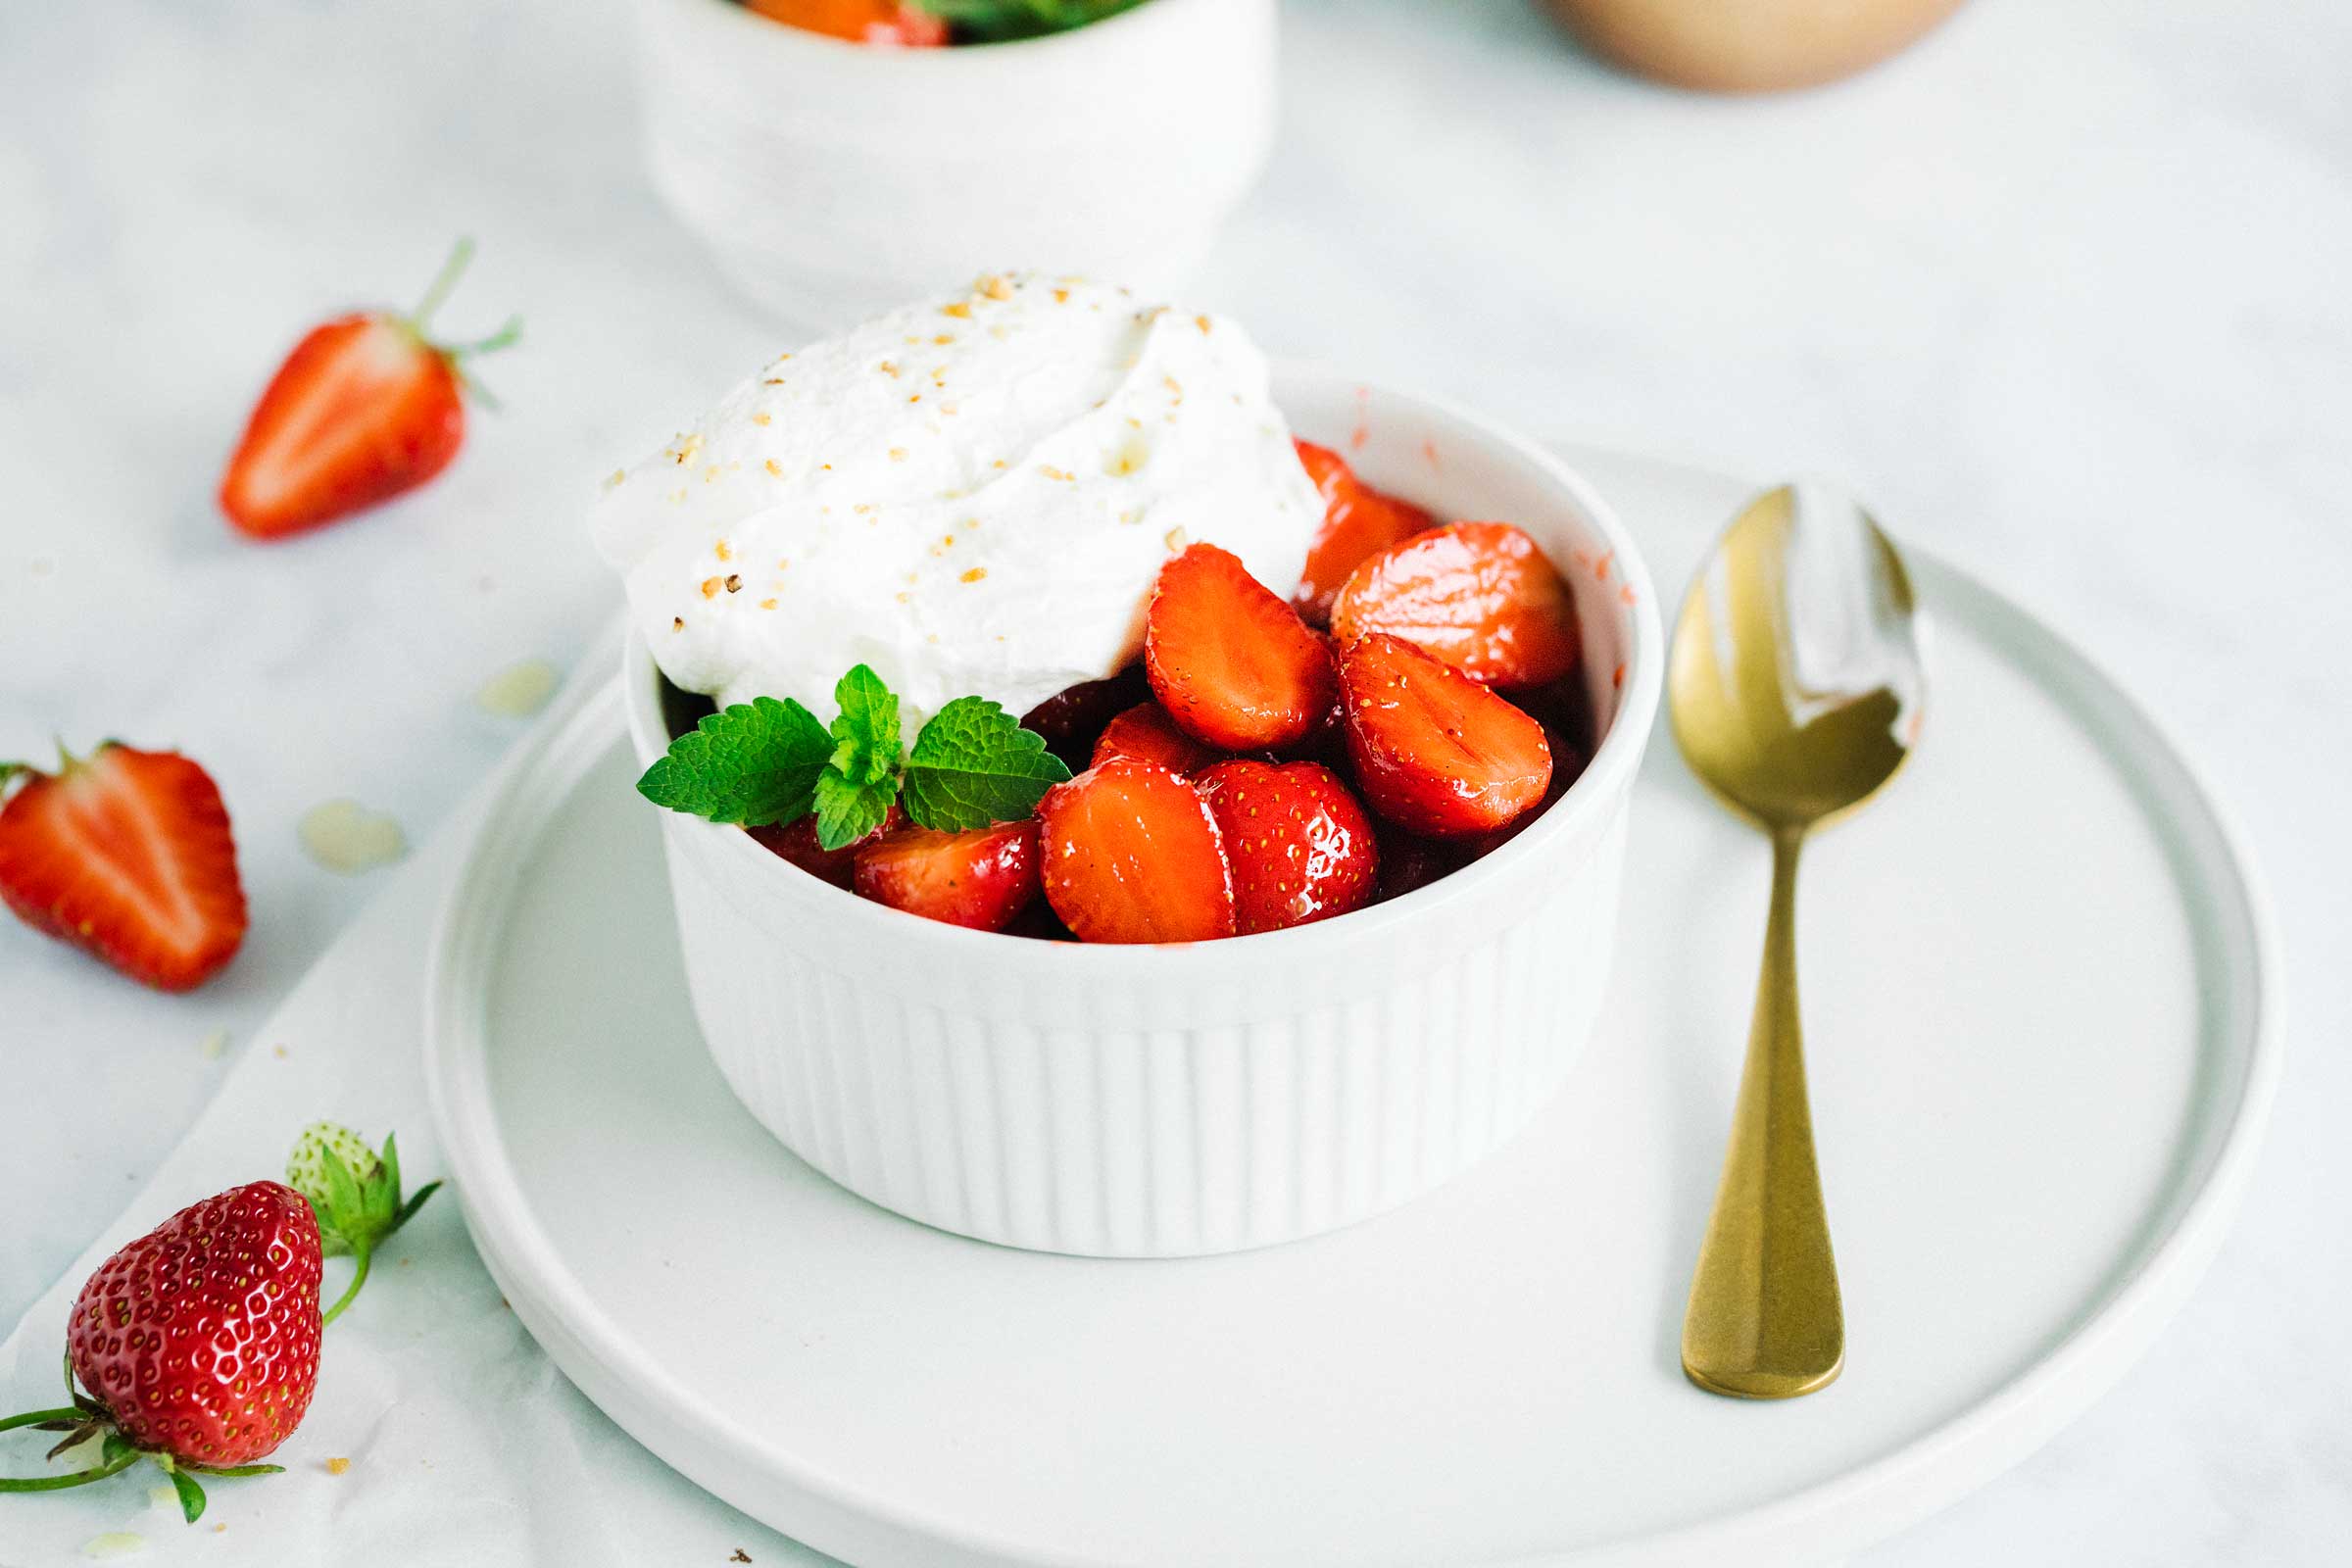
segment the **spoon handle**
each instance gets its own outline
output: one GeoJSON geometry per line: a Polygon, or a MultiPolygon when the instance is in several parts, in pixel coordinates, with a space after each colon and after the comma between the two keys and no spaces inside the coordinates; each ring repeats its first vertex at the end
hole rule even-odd
{"type": "Polygon", "coordinates": [[[1721,1178],[1689,1298],[1682,1346],[1683,1366],[1692,1382],[1714,1393],[1749,1398],[1788,1398],[1820,1390],[1838,1378],[1843,1359],[1842,1308],[1814,1150],[1803,1061],[1795,964],[1794,891],[1803,828],[1782,827],[1774,831],[1774,877],[1771,909],[1748,1047],[1721,1178]]]}

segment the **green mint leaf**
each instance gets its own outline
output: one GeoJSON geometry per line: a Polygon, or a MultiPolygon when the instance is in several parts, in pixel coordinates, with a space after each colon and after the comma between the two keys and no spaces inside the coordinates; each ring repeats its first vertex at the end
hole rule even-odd
{"type": "Polygon", "coordinates": [[[853,844],[881,825],[898,794],[904,752],[898,699],[871,667],[860,662],[844,675],[835,690],[839,712],[830,729],[834,747],[813,790],[820,847],[830,852],[853,844]]]}
{"type": "Polygon", "coordinates": [[[1139,4],[1142,0],[915,0],[919,8],[951,24],[958,42],[999,42],[1033,37],[1075,28],[1139,4]]]}
{"type": "Polygon", "coordinates": [[[904,756],[898,699],[870,667],[860,662],[842,677],[835,692],[839,712],[829,731],[836,745],[830,756],[830,766],[853,784],[863,786],[896,779],[904,756]]]}
{"type": "Polygon", "coordinates": [[[717,822],[760,826],[792,820],[809,811],[818,775],[835,750],[833,739],[810,712],[795,701],[761,697],[704,718],[694,732],[677,738],[638,781],[639,792],[660,806],[717,822]]]}
{"type": "Polygon", "coordinates": [[[1024,728],[996,703],[975,696],[951,701],[928,721],[914,743],[906,770],[904,808],[918,824],[942,831],[966,831],[1030,815],[1049,788],[1071,777],[1068,768],[1046,749],[1044,738],[1024,728]]]}
{"type": "Polygon", "coordinates": [[[828,765],[817,781],[814,792],[818,843],[828,853],[857,843],[882,824],[900,789],[896,773],[880,781],[858,781],[828,765]]]}

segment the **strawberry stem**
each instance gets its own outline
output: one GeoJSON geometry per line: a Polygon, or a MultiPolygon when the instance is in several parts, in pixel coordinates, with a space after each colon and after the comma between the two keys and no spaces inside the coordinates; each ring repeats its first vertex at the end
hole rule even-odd
{"type": "Polygon", "coordinates": [[[368,1279],[371,1261],[371,1246],[362,1243],[354,1246],[355,1273],[349,1285],[333,1304],[321,1315],[321,1329],[332,1323],[353,1301],[368,1279]]]}
{"type": "Polygon", "coordinates": [[[468,235],[460,238],[417,306],[407,318],[408,326],[420,338],[425,336],[429,319],[452,291],[471,260],[475,245],[468,235]]]}
{"type": "Polygon", "coordinates": [[[58,1408],[33,1411],[0,1419],[0,1432],[23,1427],[50,1427],[52,1423],[65,1423],[78,1425],[87,1420],[87,1413],[75,1405],[58,1408]]]}
{"type": "MultiPolygon", "coordinates": [[[[124,1447],[97,1467],[64,1474],[33,1478],[0,1477],[0,1493],[54,1491],[89,1484],[122,1472],[142,1457],[138,1451],[124,1447]]],[[[43,1430],[59,1430],[61,1426],[81,1427],[90,1422],[89,1412],[77,1405],[27,1412],[0,1419],[0,1431],[30,1427],[43,1430]]]]}
{"type": "Polygon", "coordinates": [[[449,364],[467,395],[494,411],[500,404],[464,369],[461,361],[506,349],[519,340],[523,324],[520,316],[513,317],[491,336],[464,344],[441,345],[429,338],[429,320],[451,293],[471,260],[474,248],[471,237],[461,237],[415,311],[397,322],[408,334],[449,364]]]}
{"type": "Polygon", "coordinates": [[[519,315],[511,318],[498,331],[490,336],[470,343],[442,346],[438,350],[445,359],[454,361],[466,357],[496,352],[511,346],[520,339],[523,323],[519,315]]]}
{"type": "Polygon", "coordinates": [[[61,1475],[37,1478],[0,1478],[0,1493],[24,1493],[60,1490],[90,1484],[120,1474],[145,1456],[137,1450],[127,1450],[96,1468],[61,1475]]]}

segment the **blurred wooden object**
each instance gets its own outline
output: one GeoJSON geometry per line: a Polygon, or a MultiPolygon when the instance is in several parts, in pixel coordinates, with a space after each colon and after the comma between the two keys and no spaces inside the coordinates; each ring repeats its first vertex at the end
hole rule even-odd
{"type": "Polygon", "coordinates": [[[1761,92],[1816,85],[1854,74],[1905,48],[1957,9],[1962,0],[1548,0],[1551,10],[1588,49],[1625,70],[1674,85],[1720,92],[1761,92]]]}

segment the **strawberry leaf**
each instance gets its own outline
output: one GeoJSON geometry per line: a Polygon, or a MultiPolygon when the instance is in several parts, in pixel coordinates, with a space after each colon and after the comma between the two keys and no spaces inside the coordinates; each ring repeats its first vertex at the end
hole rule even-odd
{"type": "Polygon", "coordinates": [[[332,1232],[347,1245],[355,1244],[359,1239],[353,1232],[363,1229],[366,1203],[360,1180],[342,1158],[329,1153],[319,1165],[327,1200],[321,1212],[325,1219],[321,1232],[332,1232]]]}
{"type": "MultiPolygon", "coordinates": [[[[810,810],[817,779],[836,748],[824,726],[796,701],[762,697],[705,717],[694,732],[677,738],[637,782],[640,793],[661,806],[716,822],[759,826],[793,820],[810,810]]],[[[891,720],[895,734],[896,700],[891,703],[891,720]]]]}
{"type": "Polygon", "coordinates": [[[908,815],[919,824],[942,831],[966,831],[1030,815],[1049,788],[1071,777],[1068,768],[1048,751],[1043,737],[1024,728],[996,703],[976,696],[952,700],[924,725],[906,761],[904,805],[908,815]]]}
{"type": "Polygon", "coordinates": [[[167,1466],[168,1473],[183,1514],[184,1523],[194,1524],[202,1515],[206,1507],[206,1497],[202,1489],[192,1478],[176,1465],[167,1466]]]}

